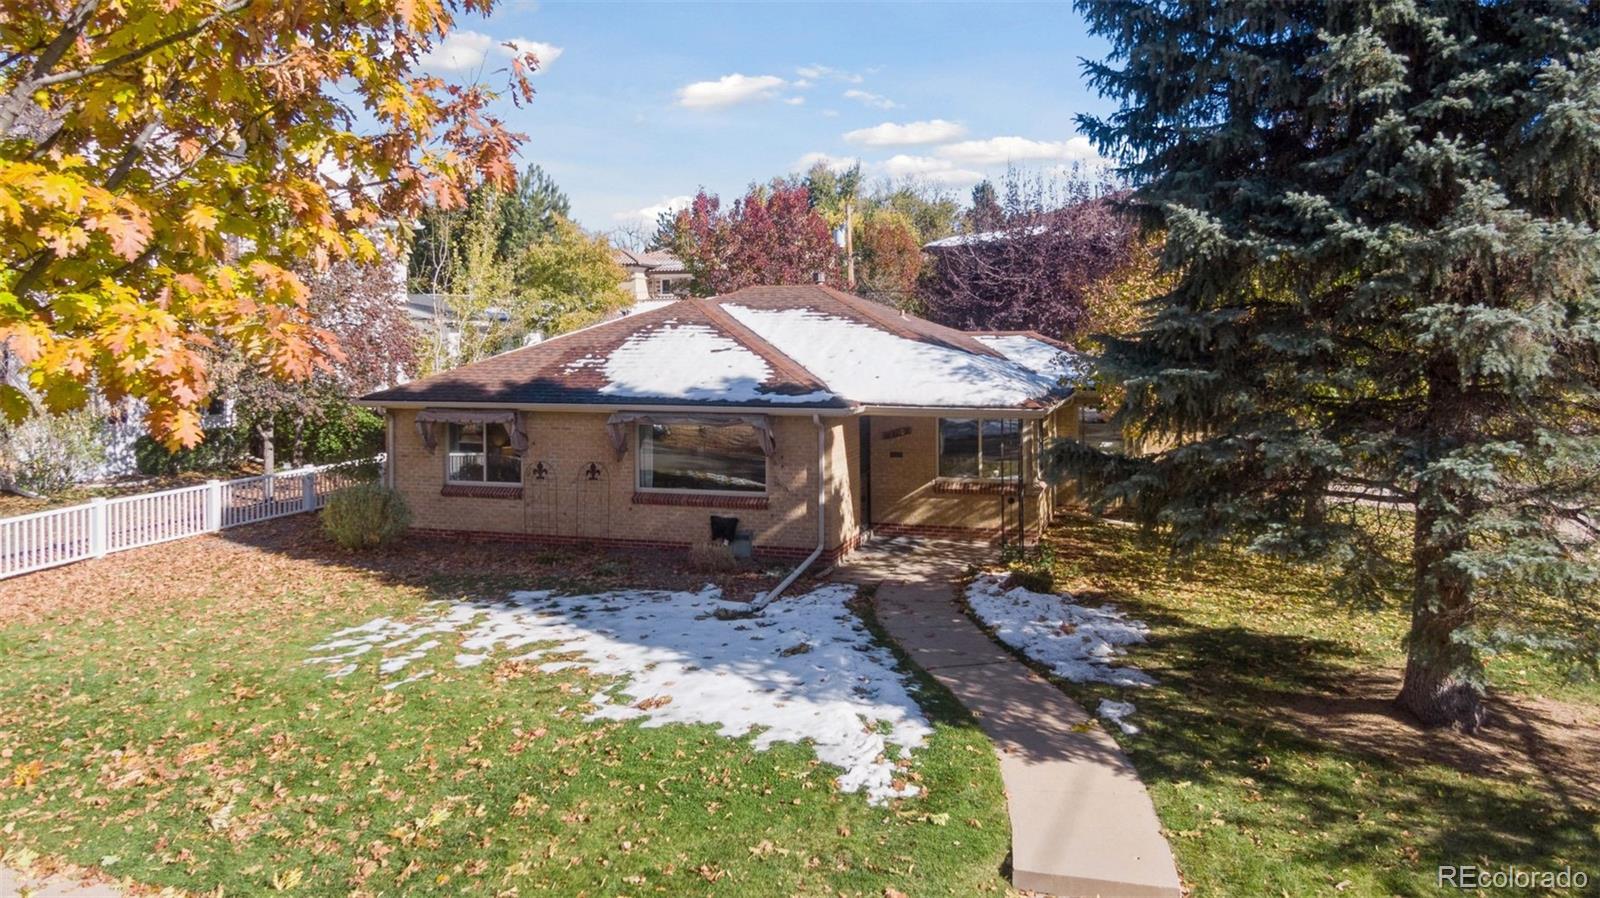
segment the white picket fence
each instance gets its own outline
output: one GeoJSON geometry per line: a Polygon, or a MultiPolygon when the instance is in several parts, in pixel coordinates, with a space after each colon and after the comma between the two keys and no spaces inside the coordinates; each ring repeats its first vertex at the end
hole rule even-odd
{"type": "Polygon", "coordinates": [[[363,480],[361,469],[383,461],[383,457],[287,470],[268,475],[208,482],[194,486],[108,499],[97,498],[82,504],[0,519],[0,579],[131,549],[321,508],[333,491],[363,480]]]}

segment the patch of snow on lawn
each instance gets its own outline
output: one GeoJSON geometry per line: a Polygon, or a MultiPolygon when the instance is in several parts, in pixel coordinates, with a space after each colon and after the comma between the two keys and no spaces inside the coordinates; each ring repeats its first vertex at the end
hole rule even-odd
{"type": "Polygon", "coordinates": [[[1073,604],[1060,595],[1033,592],[1021,587],[1005,589],[1005,574],[987,574],[978,576],[968,588],[967,599],[974,612],[1004,642],[1052,669],[1055,674],[1073,682],[1096,682],[1119,686],[1152,686],[1155,680],[1137,668],[1115,666],[1113,662],[1124,653],[1123,646],[1145,642],[1149,628],[1140,621],[1131,620],[1113,607],[1094,608],[1073,604]]]}
{"type": "MultiPolygon", "coordinates": [[[[547,591],[517,592],[501,603],[438,603],[422,618],[403,622],[384,618],[332,634],[306,663],[336,665],[332,677],[348,676],[373,648],[380,680],[399,672],[439,644],[432,637],[450,632],[461,636],[459,650],[449,649],[458,668],[475,666],[497,652],[503,660],[548,660],[540,666],[549,672],[580,665],[596,675],[619,678],[590,698],[597,707],[590,719],[642,719],[643,727],[679,723],[718,725],[723,736],[738,737],[757,731],[753,744],[758,751],[778,742],[811,742],[819,760],[844,770],[836,781],[843,792],[865,791],[871,803],[919,794],[920,789],[900,777],[894,760],[923,745],[932,731],[888,649],[877,643],[847,606],[854,587],[827,586],[771,604],[753,616],[718,618],[717,611],[749,612],[750,606],[723,600],[712,586],[698,592],[620,591],[580,596],[557,596],[547,591]]],[[[383,686],[389,689],[424,676],[432,670],[383,686]]]]}
{"type": "MultiPolygon", "coordinates": [[[[1092,682],[1124,687],[1146,687],[1156,683],[1152,677],[1136,668],[1114,664],[1125,652],[1124,646],[1145,642],[1149,627],[1110,606],[1095,608],[1071,603],[1061,595],[1034,592],[1021,587],[1005,589],[1006,574],[986,574],[978,576],[967,589],[967,600],[974,613],[1003,642],[1051,669],[1053,673],[1072,682],[1092,682]]],[[[1097,712],[1131,734],[1139,730],[1123,719],[1136,710],[1130,702],[1103,702],[1097,712]]]]}
{"type": "Polygon", "coordinates": [[[1125,718],[1134,713],[1137,709],[1132,703],[1107,699],[1102,699],[1097,710],[1098,716],[1108,719],[1117,725],[1125,734],[1132,735],[1139,733],[1140,729],[1137,725],[1127,722],[1125,718]]]}

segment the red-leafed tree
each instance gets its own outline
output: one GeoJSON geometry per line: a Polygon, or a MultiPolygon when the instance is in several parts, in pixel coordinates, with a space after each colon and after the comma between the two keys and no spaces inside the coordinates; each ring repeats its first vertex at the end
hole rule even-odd
{"type": "Polygon", "coordinates": [[[916,287],[923,263],[922,247],[915,227],[906,215],[891,209],[874,209],[861,218],[854,235],[857,260],[857,292],[866,297],[899,308],[917,311],[920,307],[916,294],[916,287]]]}
{"type": "Polygon", "coordinates": [[[315,434],[381,425],[381,420],[349,403],[349,397],[379,389],[415,375],[418,368],[417,336],[403,305],[405,290],[402,264],[387,258],[373,264],[338,262],[319,272],[308,268],[297,272],[308,287],[307,311],[316,327],[318,349],[331,360],[307,377],[295,380],[279,379],[231,345],[216,354],[212,364],[222,398],[234,398],[239,419],[259,442],[265,470],[272,471],[278,448],[287,448],[292,463],[304,462],[315,434]]]}
{"type": "Polygon", "coordinates": [[[660,240],[683,261],[694,277],[693,288],[698,295],[713,295],[759,284],[793,284],[810,282],[818,271],[832,276],[837,272],[839,253],[827,221],[811,207],[809,192],[804,185],[779,180],[765,186],[754,185],[724,213],[719,197],[700,189],[691,206],[679,212],[662,231],[660,240]]]}
{"type": "Polygon", "coordinates": [[[1057,181],[1024,177],[1014,172],[1006,178],[1004,202],[997,208],[985,208],[985,222],[994,221],[993,229],[966,233],[929,245],[931,259],[921,288],[924,311],[931,319],[962,329],[1033,329],[1057,338],[1080,332],[1090,317],[1088,304],[1093,286],[1131,264],[1140,246],[1135,222],[1118,209],[1110,184],[1078,173],[1057,181]]]}

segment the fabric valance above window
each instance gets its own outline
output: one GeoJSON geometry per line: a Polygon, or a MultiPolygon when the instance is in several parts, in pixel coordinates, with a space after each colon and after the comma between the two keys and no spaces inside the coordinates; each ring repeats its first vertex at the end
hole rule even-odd
{"type": "Polygon", "coordinates": [[[426,450],[431,453],[437,447],[436,424],[499,424],[505,427],[510,436],[513,449],[519,453],[525,452],[528,446],[528,438],[522,426],[521,415],[514,411],[454,409],[444,408],[429,408],[418,412],[416,419],[416,425],[426,450]]]}
{"type": "Polygon", "coordinates": [[[764,456],[771,457],[776,449],[770,418],[765,415],[718,415],[664,414],[644,412],[619,412],[611,415],[607,421],[608,434],[617,458],[620,462],[626,453],[629,428],[638,425],[688,425],[714,427],[741,425],[752,427],[756,432],[764,456]]]}

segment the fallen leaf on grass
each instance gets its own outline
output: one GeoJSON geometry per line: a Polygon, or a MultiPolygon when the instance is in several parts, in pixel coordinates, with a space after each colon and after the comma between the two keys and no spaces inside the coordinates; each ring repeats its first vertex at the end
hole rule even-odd
{"type": "Polygon", "coordinates": [[[24,789],[30,788],[42,776],[43,770],[42,762],[37,760],[24,763],[20,763],[14,766],[11,776],[11,782],[15,788],[24,789]]]}

